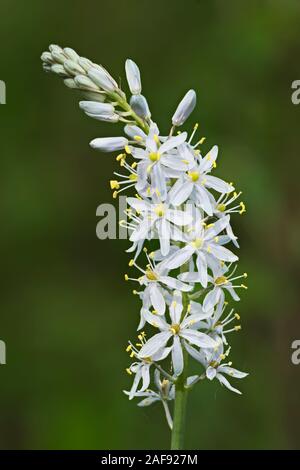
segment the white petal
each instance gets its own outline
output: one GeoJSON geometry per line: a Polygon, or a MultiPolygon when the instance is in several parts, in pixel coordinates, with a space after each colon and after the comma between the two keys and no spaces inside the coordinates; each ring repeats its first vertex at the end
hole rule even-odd
{"type": "Polygon", "coordinates": [[[217,345],[215,341],[207,335],[203,333],[189,329],[184,329],[180,334],[183,338],[187,339],[190,343],[203,348],[213,348],[217,345]]]}
{"type": "Polygon", "coordinates": [[[185,211],[168,209],[170,210],[167,211],[166,217],[172,222],[177,225],[185,226],[186,225],[190,224],[193,220],[191,215],[185,211]]]}
{"type": "Polygon", "coordinates": [[[226,261],[233,262],[238,260],[238,257],[231,252],[231,251],[224,247],[218,245],[214,243],[211,243],[210,245],[211,253],[217,258],[221,260],[226,261]]]}
{"type": "Polygon", "coordinates": [[[149,202],[138,199],[139,198],[128,197],[126,200],[128,204],[132,207],[138,212],[142,212],[149,211],[151,210],[151,206],[149,202]]]}
{"type": "Polygon", "coordinates": [[[198,200],[199,204],[208,215],[212,216],[213,212],[213,209],[212,204],[207,191],[202,185],[198,184],[195,185],[195,186],[198,193],[198,200]]]}
{"type": "Polygon", "coordinates": [[[228,193],[232,191],[233,189],[233,187],[219,178],[210,175],[206,175],[205,178],[206,179],[205,186],[213,189],[221,193],[228,193]]]}
{"type": "Polygon", "coordinates": [[[172,360],[174,373],[177,377],[178,376],[182,373],[184,364],[183,357],[182,349],[179,337],[175,334],[173,342],[172,355],[172,360]]]}
{"type": "Polygon", "coordinates": [[[141,83],[140,72],[138,67],[136,63],[130,59],[127,59],[125,63],[125,67],[126,75],[129,87],[132,94],[140,94],[141,92],[141,83]]]}
{"type": "Polygon", "coordinates": [[[125,146],[128,145],[128,141],[126,138],[122,137],[116,137],[108,138],[110,137],[106,137],[102,138],[97,138],[91,141],[90,144],[91,147],[101,151],[104,152],[111,152],[117,150],[124,149],[125,146]]]}
{"type": "Polygon", "coordinates": [[[142,366],[142,376],[143,384],[140,390],[140,391],[144,391],[145,390],[149,387],[150,381],[150,374],[149,370],[150,368],[150,364],[146,364],[142,366]]]}
{"type": "Polygon", "coordinates": [[[192,112],[195,107],[196,103],[196,95],[195,91],[191,89],[186,93],[184,97],[179,104],[172,118],[172,122],[174,126],[181,126],[186,120],[192,112]]]}
{"type": "Polygon", "coordinates": [[[164,298],[160,290],[157,286],[157,285],[153,283],[153,284],[150,285],[150,297],[152,305],[159,315],[164,315],[166,306],[164,298]]]}
{"type": "Polygon", "coordinates": [[[181,315],[183,308],[182,299],[182,295],[180,291],[175,291],[174,293],[172,302],[169,308],[170,314],[171,319],[173,324],[178,324],[180,323],[181,315]]]}
{"type": "Polygon", "coordinates": [[[169,138],[161,145],[159,149],[159,153],[162,154],[178,146],[183,143],[186,139],[187,137],[187,133],[185,132],[183,132],[178,135],[174,137],[169,138]]]}
{"type": "Polygon", "coordinates": [[[229,216],[224,216],[226,217],[223,217],[213,224],[213,226],[209,228],[205,231],[205,239],[208,240],[215,237],[222,231],[226,228],[229,222],[230,218],[229,216]]]}
{"type": "Polygon", "coordinates": [[[210,311],[218,302],[219,301],[222,290],[220,287],[214,287],[206,296],[203,303],[203,307],[205,311],[210,311]]]}
{"type": "Polygon", "coordinates": [[[207,279],[207,264],[206,259],[203,253],[199,252],[198,252],[196,261],[197,269],[199,274],[200,282],[205,289],[206,289],[208,280],[207,279]]]}
{"type": "Polygon", "coordinates": [[[223,374],[224,373],[233,377],[236,378],[240,379],[245,377],[249,375],[248,373],[245,373],[231,367],[227,366],[219,366],[217,371],[223,374]]]}
{"type": "Polygon", "coordinates": [[[144,310],[143,313],[143,315],[147,322],[153,326],[158,328],[161,330],[168,330],[168,325],[163,318],[162,319],[159,315],[155,315],[149,312],[149,310],[144,310]]]}
{"type": "Polygon", "coordinates": [[[180,249],[173,254],[166,260],[165,264],[166,268],[170,269],[174,269],[186,263],[194,253],[194,249],[189,245],[188,245],[181,249],[180,249]]]}
{"type": "Polygon", "coordinates": [[[173,278],[170,276],[160,276],[160,282],[163,283],[172,289],[177,289],[182,291],[187,292],[193,289],[193,286],[191,286],[180,281],[175,278],[173,278]]]}
{"type": "Polygon", "coordinates": [[[238,389],[234,388],[224,376],[218,373],[217,375],[217,379],[218,379],[220,383],[230,390],[238,394],[242,394],[238,389]]]}
{"type": "Polygon", "coordinates": [[[158,351],[159,349],[164,347],[172,335],[169,331],[164,331],[162,332],[157,334],[150,338],[141,349],[139,352],[139,356],[144,357],[150,357],[158,351]]]}
{"type": "Polygon", "coordinates": [[[206,371],[206,375],[209,380],[213,380],[216,376],[217,372],[215,368],[210,366],[209,366],[206,371]]]}
{"type": "Polygon", "coordinates": [[[200,166],[200,171],[203,173],[208,172],[206,171],[210,170],[217,158],[218,154],[218,148],[216,145],[212,147],[212,148],[202,160],[200,166]]]}
{"type": "Polygon", "coordinates": [[[180,179],[175,184],[172,188],[169,193],[170,200],[174,206],[178,206],[180,205],[187,200],[190,195],[192,191],[194,186],[192,182],[188,181],[184,181],[180,179]]]}
{"type": "Polygon", "coordinates": [[[170,248],[170,225],[168,221],[164,218],[157,220],[156,227],[157,227],[160,241],[160,246],[161,252],[163,256],[167,256],[169,252],[170,248]]]}

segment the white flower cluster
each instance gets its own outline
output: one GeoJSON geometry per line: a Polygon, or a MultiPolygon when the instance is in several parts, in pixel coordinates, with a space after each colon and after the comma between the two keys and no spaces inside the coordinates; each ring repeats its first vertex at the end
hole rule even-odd
{"type": "Polygon", "coordinates": [[[117,178],[110,182],[114,197],[124,190],[134,189],[135,197],[128,197],[127,221],[120,222],[129,229],[132,245],[128,251],[134,254],[128,265],[135,268],[139,274],[136,278],[125,274],[125,279],[136,281],[140,288],[134,291],[140,298],[142,304],[138,331],[149,325],[149,333],[139,332],[137,343],[129,342],[127,350],[134,361],[126,370],[134,379],[128,398],[144,397],[139,406],[145,406],[160,400],[164,407],[168,423],[172,428],[172,419],[167,403],[176,396],[176,383],[183,378],[185,388],[189,389],[203,378],[216,379],[230,390],[240,394],[229,382],[225,375],[243,379],[247,374],[232,368],[228,358],[230,350],[226,334],[239,330],[241,325],[233,323],[241,317],[232,309],[227,313],[227,294],[235,301],[240,300],[235,289],[247,287],[239,281],[247,274],[235,275],[238,257],[225,246],[230,243],[239,247],[231,226],[231,214],[246,212],[243,202],[236,202],[241,193],[236,193],[234,185],[210,174],[217,165],[218,147],[214,145],[205,155],[200,149],[205,139],[195,140],[197,124],[189,137],[186,132],[175,132],[188,118],[196,105],[196,93],[192,90],[188,91],[178,106],[172,118],[172,125],[168,135],[161,135],[157,124],[153,122],[146,98],[141,94],[142,88],[139,68],[130,58],[125,65],[127,80],[132,95],[129,102],[117,83],[103,67],[81,57],[72,49],[51,45],[49,51],[42,54],[45,69],[62,76],[67,87],[80,90],[88,100],[80,102],[80,108],[89,116],[100,121],[113,122],[125,122],[125,136],[93,139],[89,145],[102,152],[123,151],[116,157],[124,172],[115,174],[117,178]],[[187,369],[188,357],[194,358],[203,369],[199,374],[188,378],[187,369]],[[153,251],[149,251],[145,244],[159,239],[159,244],[153,251]],[[149,390],[152,374],[157,391],[149,390]],[[146,261],[144,267],[136,262],[139,255],[146,261]]]}

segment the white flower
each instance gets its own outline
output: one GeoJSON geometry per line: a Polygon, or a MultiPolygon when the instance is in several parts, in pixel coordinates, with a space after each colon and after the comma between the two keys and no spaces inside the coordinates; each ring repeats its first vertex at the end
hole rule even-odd
{"type": "MultiPolygon", "coordinates": [[[[223,342],[224,345],[228,345],[226,337],[227,334],[233,332],[237,332],[241,330],[241,324],[232,325],[232,322],[240,321],[240,315],[231,308],[228,314],[223,314],[226,310],[228,303],[226,302],[219,301],[214,310],[212,314],[202,321],[199,327],[209,333],[215,340],[219,342],[223,342]],[[221,317],[224,316],[224,318],[221,317]]],[[[211,309],[209,312],[211,313],[211,309]]]]}
{"type": "Polygon", "coordinates": [[[239,390],[231,386],[224,374],[239,379],[246,377],[249,374],[240,371],[231,367],[232,362],[221,364],[221,361],[227,357],[228,353],[223,354],[223,345],[224,344],[220,343],[218,348],[213,351],[203,350],[199,351],[189,345],[186,345],[186,349],[190,355],[204,366],[206,370],[206,376],[209,380],[213,380],[215,378],[223,385],[230,390],[238,394],[242,394],[239,390]]]}
{"type": "Polygon", "coordinates": [[[196,94],[194,90],[189,90],[179,104],[172,118],[172,124],[177,127],[182,125],[186,120],[192,112],[194,110],[196,103],[196,94]]]}
{"type": "Polygon", "coordinates": [[[160,242],[160,246],[163,257],[164,256],[168,255],[170,248],[170,241],[172,237],[172,229],[173,225],[182,226],[188,225],[192,220],[191,215],[184,211],[170,208],[170,204],[167,199],[166,201],[162,201],[156,194],[154,194],[151,202],[145,199],[144,200],[136,198],[128,198],[127,201],[130,206],[135,209],[139,215],[139,222],[137,224],[130,237],[130,241],[137,242],[135,241],[145,240],[154,229],[157,231],[160,242]]]}
{"type": "Polygon", "coordinates": [[[149,133],[145,140],[140,142],[140,145],[146,148],[129,146],[129,149],[133,157],[138,160],[138,174],[140,185],[143,187],[150,176],[151,176],[151,186],[158,191],[164,199],[167,189],[166,184],[166,178],[173,173],[169,171],[176,170],[184,171],[187,167],[187,164],[179,154],[170,154],[171,151],[183,143],[187,136],[186,132],[180,134],[175,137],[167,138],[162,144],[157,126],[152,122],[149,133]]]}
{"type": "Polygon", "coordinates": [[[183,239],[185,242],[185,246],[179,249],[168,258],[165,263],[166,267],[171,270],[183,265],[193,257],[193,255],[196,255],[196,264],[198,275],[198,279],[204,288],[207,286],[208,278],[207,269],[216,259],[219,260],[233,262],[239,259],[230,250],[222,246],[221,246],[218,234],[225,229],[229,221],[229,217],[228,216],[219,220],[207,228],[203,224],[202,220],[198,220],[193,228],[189,233],[184,234],[183,239]]]}
{"type": "MultiPolygon", "coordinates": [[[[141,358],[139,354],[139,350],[130,342],[125,351],[130,352],[130,357],[135,357],[136,361],[129,366],[126,370],[129,375],[136,374],[129,394],[130,401],[134,397],[139,385],[142,379],[142,385],[139,391],[145,391],[148,387],[150,383],[150,368],[153,363],[165,359],[168,355],[171,349],[165,348],[161,350],[156,352],[152,357],[141,358]]],[[[137,344],[141,347],[145,342],[145,335],[143,331],[138,337],[140,343],[137,344]]]]}
{"type": "Polygon", "coordinates": [[[209,348],[215,348],[216,342],[206,334],[195,330],[192,326],[204,318],[207,318],[208,314],[203,313],[197,314],[190,314],[187,312],[182,320],[181,319],[183,308],[181,296],[180,292],[175,291],[173,301],[170,306],[169,310],[171,322],[170,324],[163,318],[148,312],[144,314],[148,323],[155,327],[159,328],[161,332],[155,335],[144,344],[139,353],[140,357],[146,357],[151,356],[159,350],[165,348],[169,340],[172,339],[172,359],[174,374],[177,376],[181,374],[184,366],[182,347],[182,339],[200,347],[209,348]]]}
{"type": "MultiPolygon", "coordinates": [[[[161,402],[164,408],[165,413],[168,424],[171,430],[173,426],[172,418],[169,409],[168,405],[168,401],[174,400],[175,396],[175,389],[174,385],[169,380],[165,378],[161,379],[159,371],[155,369],[154,377],[154,381],[157,388],[157,392],[150,390],[140,391],[135,393],[133,397],[143,397],[143,400],[138,403],[138,407],[143,407],[148,406],[156,402],[161,402]]],[[[131,392],[124,391],[127,396],[131,392]]]]}
{"type": "Polygon", "coordinates": [[[149,119],[151,116],[150,110],[146,99],[143,95],[139,94],[137,95],[133,95],[130,100],[130,105],[137,115],[144,119],[149,119]]]}
{"type": "Polygon", "coordinates": [[[185,174],[181,175],[170,191],[172,199],[174,205],[180,205],[190,197],[193,200],[209,215],[213,215],[213,208],[209,190],[210,188],[222,193],[228,193],[234,190],[233,186],[214,176],[208,175],[214,165],[218,152],[218,147],[214,146],[207,155],[203,159],[200,155],[198,156],[199,162],[185,174]]]}
{"type": "Polygon", "coordinates": [[[108,103],[101,103],[93,101],[82,101],[78,103],[80,107],[88,116],[101,121],[113,122],[117,122],[119,119],[119,115],[115,111],[115,107],[108,103]]]}
{"type": "MultiPolygon", "coordinates": [[[[229,292],[232,298],[236,301],[240,300],[234,289],[239,288],[248,288],[243,284],[237,284],[233,285],[232,282],[242,278],[247,278],[247,273],[238,276],[234,276],[237,266],[235,266],[231,273],[227,276],[225,275],[231,267],[217,261],[216,263],[211,263],[210,267],[214,276],[208,275],[208,283],[213,287],[206,295],[204,299],[203,306],[204,310],[207,311],[213,309],[216,304],[220,302],[223,303],[225,299],[225,295],[224,292],[229,292]]],[[[180,275],[179,279],[185,282],[201,282],[201,277],[198,272],[188,272],[180,275]]]]}
{"type": "Polygon", "coordinates": [[[107,92],[114,92],[118,90],[118,86],[116,82],[106,70],[102,67],[98,66],[97,68],[92,68],[88,71],[88,75],[91,80],[102,89],[107,92]]]}
{"type": "Polygon", "coordinates": [[[187,292],[193,289],[193,287],[184,283],[177,279],[168,275],[168,271],[164,266],[163,262],[156,264],[146,252],[148,263],[147,268],[143,269],[133,260],[130,261],[130,266],[134,266],[143,274],[138,279],[130,278],[128,276],[128,280],[138,281],[141,286],[146,286],[142,296],[143,306],[146,311],[152,305],[158,315],[164,315],[166,308],[166,298],[168,294],[167,289],[171,290],[174,289],[187,292]]]}
{"type": "Polygon", "coordinates": [[[89,143],[91,147],[103,152],[112,152],[118,150],[124,149],[128,144],[128,140],[124,137],[104,137],[102,138],[96,138],[89,143]]]}
{"type": "Polygon", "coordinates": [[[127,80],[130,90],[133,95],[137,95],[141,93],[142,88],[141,83],[140,73],[139,69],[137,65],[133,60],[129,59],[127,59],[125,63],[125,68],[127,80]]]}

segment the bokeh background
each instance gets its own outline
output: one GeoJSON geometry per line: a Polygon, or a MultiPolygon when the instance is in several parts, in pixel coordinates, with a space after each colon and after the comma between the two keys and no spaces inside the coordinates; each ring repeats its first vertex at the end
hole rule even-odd
{"type": "Polygon", "coordinates": [[[140,410],[121,393],[129,387],[130,379],[124,371],[129,359],[124,350],[128,338],[134,337],[139,305],[122,276],[128,269],[127,240],[101,241],[96,238],[96,209],[99,204],[112,201],[108,182],[117,164],[112,156],[99,154],[88,147],[88,143],[93,137],[119,134],[122,128],[88,119],[78,108],[78,96],[63,86],[61,79],[42,72],[39,56],[50,42],[72,47],[82,55],[104,64],[117,77],[121,76],[124,84],[124,60],[130,56],[140,65],[143,76],[143,90],[149,101],[154,119],[159,121],[162,132],[166,132],[176,105],[187,89],[193,87],[198,93],[198,106],[186,126],[189,131],[198,120],[200,133],[207,137],[205,149],[216,143],[221,147],[217,174],[235,183],[242,191],[247,207],[247,216],[235,216],[235,228],[240,238],[241,272],[248,271],[249,290],[244,292],[238,309],[242,317],[243,330],[233,337],[232,359],[236,367],[251,373],[241,384],[243,397],[234,395],[214,382],[201,384],[189,397],[187,447],[215,449],[244,448],[298,448],[300,443],[300,367],[291,363],[291,342],[300,338],[299,301],[299,127],[300,107],[291,103],[291,82],[300,78],[300,2],[295,0],[249,1],[220,0],[152,1],[35,1],[1,0],[0,31],[1,77],[7,84],[7,104],[0,107],[2,280],[0,336],[7,344],[7,365],[0,367],[0,446],[4,449],[100,449],[169,448],[169,434],[160,406],[140,410]]]}

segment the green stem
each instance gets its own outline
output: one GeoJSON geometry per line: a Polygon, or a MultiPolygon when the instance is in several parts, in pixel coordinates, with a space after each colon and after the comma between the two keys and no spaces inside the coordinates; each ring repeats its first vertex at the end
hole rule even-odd
{"type": "MultiPolygon", "coordinates": [[[[188,362],[188,355],[186,350],[184,348],[183,352],[184,364],[183,372],[178,378],[175,385],[175,400],[174,407],[173,426],[171,440],[171,450],[182,450],[184,447],[184,440],[185,426],[186,414],[187,396],[188,390],[185,386],[187,376],[188,362]]],[[[185,314],[188,307],[189,301],[187,293],[183,293],[183,315],[185,314]]],[[[188,268],[188,264],[181,267],[181,272],[185,272],[188,268]]]]}
{"type": "Polygon", "coordinates": [[[174,408],[173,425],[171,441],[171,450],[183,450],[184,446],[185,421],[186,413],[187,395],[188,391],[185,387],[186,374],[187,368],[188,356],[185,350],[184,353],[184,369],[183,373],[179,376],[175,385],[175,401],[174,408]]]}
{"type": "Polygon", "coordinates": [[[112,100],[112,101],[116,101],[118,104],[124,111],[129,113],[129,114],[140,128],[141,128],[147,135],[149,131],[149,127],[147,123],[134,112],[130,105],[125,98],[119,97],[121,96],[117,93],[110,93],[109,95],[112,100]]]}

